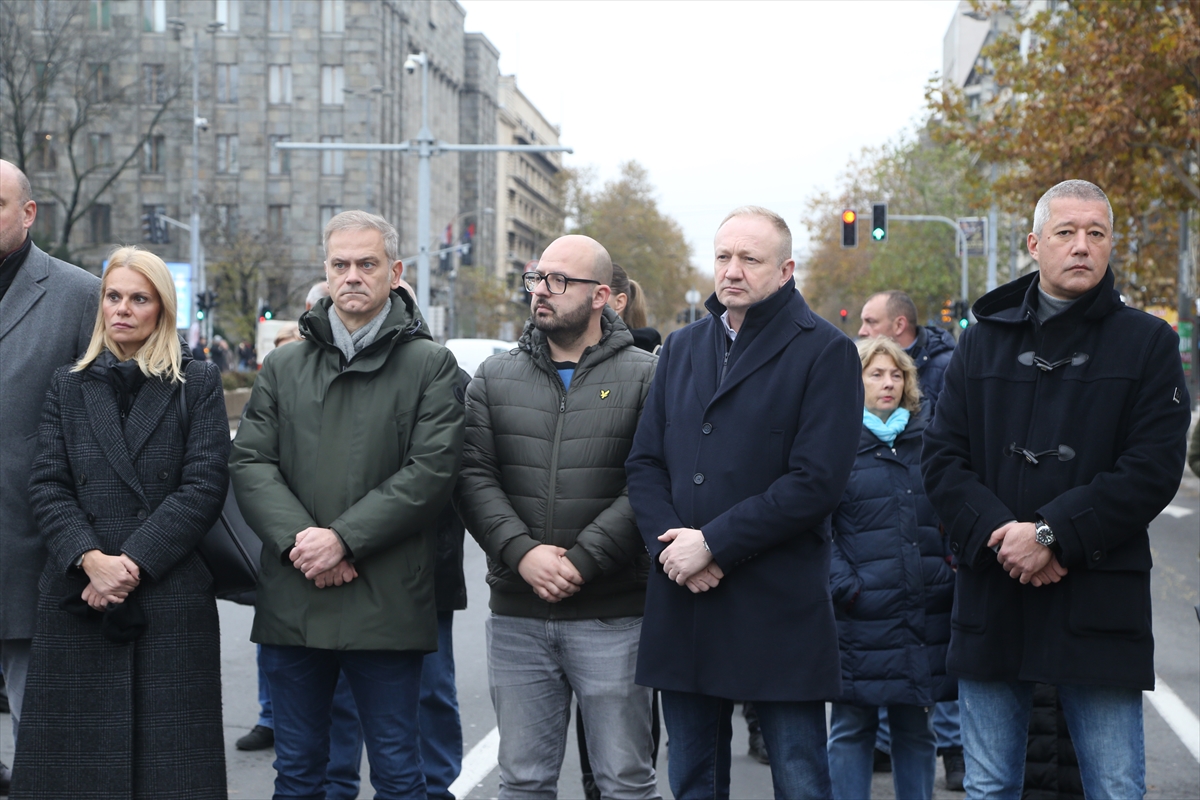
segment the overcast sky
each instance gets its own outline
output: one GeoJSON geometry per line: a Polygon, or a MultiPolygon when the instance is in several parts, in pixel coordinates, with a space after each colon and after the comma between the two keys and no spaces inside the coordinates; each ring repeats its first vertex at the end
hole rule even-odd
{"type": "Polygon", "coordinates": [[[922,2],[693,0],[687,2],[459,0],[467,12],[465,30],[482,32],[499,48],[501,72],[517,75],[518,86],[552,123],[562,126],[561,141],[576,151],[564,158],[567,166],[594,166],[601,180],[616,176],[620,163],[633,158],[648,169],[662,211],[680,222],[693,249],[693,264],[711,270],[712,236],[727,210],[748,203],[768,206],[788,219],[800,251],[808,248],[799,221],[806,199],[819,190],[835,188],[838,176],[863,148],[894,139],[922,116],[925,82],[941,70],[943,37],[956,7],[954,0],[926,0],[922,2]]]}

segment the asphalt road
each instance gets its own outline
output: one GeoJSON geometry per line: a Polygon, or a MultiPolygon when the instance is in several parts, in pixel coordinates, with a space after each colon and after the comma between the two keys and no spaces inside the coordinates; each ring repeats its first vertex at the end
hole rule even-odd
{"type": "MultiPolygon", "coordinates": [[[[1197,556],[1200,545],[1200,481],[1187,474],[1171,507],[1152,524],[1154,621],[1157,644],[1156,661],[1160,696],[1165,683],[1179,700],[1179,705],[1169,698],[1145,701],[1145,721],[1148,797],[1165,800],[1200,797],[1200,756],[1193,755],[1182,739],[1200,740],[1200,631],[1194,606],[1200,602],[1200,573],[1197,556]],[[1183,739],[1170,725],[1168,716],[1183,733],[1183,739]]],[[[488,612],[484,559],[480,550],[468,540],[465,568],[468,579],[470,607],[456,616],[455,638],[458,684],[468,765],[477,767],[480,776],[465,788],[469,798],[496,797],[499,779],[486,750],[496,723],[487,690],[483,622],[488,612]]],[[[253,610],[221,601],[224,706],[230,798],[269,798],[273,787],[272,751],[243,753],[234,749],[234,741],[253,725],[258,714],[253,644],[247,641],[253,610]]],[[[746,733],[739,717],[735,717],[732,797],[751,799],[772,797],[769,769],[746,756],[746,733]]],[[[579,762],[572,728],[560,782],[560,795],[565,798],[581,798],[579,762]]],[[[12,764],[12,737],[8,714],[0,716],[0,759],[12,764]]],[[[890,776],[876,775],[873,797],[893,798],[890,776]]],[[[940,763],[934,798],[963,798],[963,794],[945,791],[940,763]]],[[[664,799],[671,796],[666,782],[666,747],[660,755],[660,788],[664,799]]],[[[373,796],[364,762],[364,789],[360,797],[373,796]]]]}

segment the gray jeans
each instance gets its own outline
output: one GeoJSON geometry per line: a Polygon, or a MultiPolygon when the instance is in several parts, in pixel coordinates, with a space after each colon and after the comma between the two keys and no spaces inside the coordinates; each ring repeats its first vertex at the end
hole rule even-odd
{"type": "Polygon", "coordinates": [[[17,738],[30,657],[31,639],[0,639],[0,668],[3,672],[11,712],[14,746],[17,738]]]}
{"type": "Polygon", "coordinates": [[[572,694],[576,696],[583,715],[588,751],[597,786],[603,797],[618,800],[658,800],[657,780],[651,760],[651,689],[634,684],[641,617],[574,620],[551,620],[493,615],[486,622],[489,687],[499,726],[500,798],[555,798],[564,754],[572,694]]]}

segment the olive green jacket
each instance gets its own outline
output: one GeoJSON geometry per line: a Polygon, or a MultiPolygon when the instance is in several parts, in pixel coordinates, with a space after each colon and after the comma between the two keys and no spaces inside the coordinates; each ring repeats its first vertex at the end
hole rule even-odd
{"type": "Polygon", "coordinates": [[[329,320],[331,300],[325,299],[299,320],[304,341],[282,347],[265,359],[233,444],[230,471],[239,507],[264,544],[251,640],[263,644],[354,650],[437,650],[433,576],[437,516],[449,499],[459,470],[464,426],[463,392],[454,355],[431,340],[421,316],[408,294],[392,292],[392,307],[374,342],[347,363],[333,341],[329,320]],[[311,526],[334,528],[348,548],[359,577],[342,586],[318,589],[287,558],[297,533],[311,526]]]}

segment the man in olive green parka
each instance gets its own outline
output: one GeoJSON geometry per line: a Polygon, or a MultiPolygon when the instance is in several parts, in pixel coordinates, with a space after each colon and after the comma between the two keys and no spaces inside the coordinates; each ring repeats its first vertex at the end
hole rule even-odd
{"type": "Polygon", "coordinates": [[[345,673],[360,712],[374,787],[381,796],[425,796],[417,746],[417,703],[423,654],[438,648],[433,580],[437,517],[450,496],[459,469],[464,423],[463,394],[453,354],[433,342],[410,294],[389,289],[402,272],[396,230],[382,218],[356,210],[335,216],[325,228],[326,273],[332,294],[299,319],[304,340],[272,353],[265,361],[234,441],[230,469],[240,509],[264,544],[252,640],[259,643],[274,705],[277,797],[321,794],[329,751],[330,708],[339,670],[345,673]]]}

